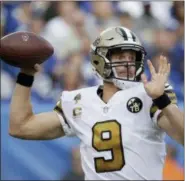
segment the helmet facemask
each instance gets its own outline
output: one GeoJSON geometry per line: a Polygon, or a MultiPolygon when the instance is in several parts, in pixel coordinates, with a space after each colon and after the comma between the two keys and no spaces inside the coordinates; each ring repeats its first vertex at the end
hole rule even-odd
{"type": "Polygon", "coordinates": [[[130,49],[115,48],[108,51],[106,58],[108,63],[105,63],[105,72],[107,72],[108,73],[106,79],[116,79],[126,81],[131,81],[136,82],[140,81],[141,78],[140,77],[144,70],[143,65],[142,57],[142,53],[143,52],[130,49]],[[126,60],[126,61],[118,59],[118,60],[110,58],[116,53],[120,53],[125,51],[127,50],[132,50],[135,54],[136,59],[130,62],[126,60]]]}

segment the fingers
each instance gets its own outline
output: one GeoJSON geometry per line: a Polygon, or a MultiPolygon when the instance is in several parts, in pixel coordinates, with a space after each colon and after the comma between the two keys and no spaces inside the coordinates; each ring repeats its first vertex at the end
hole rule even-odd
{"type": "Polygon", "coordinates": [[[35,71],[38,72],[41,70],[41,65],[37,64],[35,64],[34,67],[35,71]]]}
{"type": "Polygon", "coordinates": [[[171,69],[171,65],[172,64],[168,63],[168,69],[167,67],[168,71],[168,75],[170,73],[171,69]]]}
{"type": "Polygon", "coordinates": [[[141,79],[144,85],[147,84],[148,81],[146,75],[144,73],[141,75],[141,79]]]}
{"type": "Polygon", "coordinates": [[[36,63],[33,67],[27,68],[21,68],[21,72],[22,72],[29,75],[33,75],[41,70],[41,65],[37,64],[36,63]]]}
{"type": "Polygon", "coordinates": [[[163,55],[160,55],[159,60],[159,64],[158,73],[160,73],[161,74],[163,70],[163,55]]]}
{"type": "Polygon", "coordinates": [[[150,60],[147,60],[147,62],[151,75],[154,75],[156,73],[155,69],[152,64],[150,60]]]}
{"type": "Polygon", "coordinates": [[[168,73],[168,61],[166,57],[164,57],[164,62],[163,73],[168,73]]]}
{"type": "Polygon", "coordinates": [[[169,65],[168,61],[166,57],[161,55],[160,58],[159,69],[158,73],[161,74],[168,74],[170,71],[170,63],[169,65]]]}

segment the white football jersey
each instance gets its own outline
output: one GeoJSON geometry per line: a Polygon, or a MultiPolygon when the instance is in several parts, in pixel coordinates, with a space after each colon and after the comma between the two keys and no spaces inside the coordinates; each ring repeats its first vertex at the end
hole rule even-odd
{"type": "MultiPolygon", "coordinates": [[[[125,90],[118,91],[109,101],[108,103],[104,103],[97,93],[100,90],[98,86],[72,91],[71,92],[65,91],[63,92],[60,100],[55,108],[59,117],[66,135],[71,136],[75,135],[79,137],[81,141],[80,150],[81,154],[82,166],[86,180],[162,180],[163,167],[166,153],[164,139],[164,133],[156,124],[157,117],[161,111],[154,106],[151,98],[146,93],[142,83],[139,83],[138,86],[125,90]]],[[[172,92],[171,87],[167,86],[167,93],[173,102],[175,99],[175,94],[172,92]]]]}

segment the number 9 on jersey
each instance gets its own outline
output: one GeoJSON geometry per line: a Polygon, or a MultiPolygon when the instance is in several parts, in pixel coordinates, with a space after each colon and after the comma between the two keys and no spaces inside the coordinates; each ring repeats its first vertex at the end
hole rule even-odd
{"type": "Polygon", "coordinates": [[[95,150],[99,152],[106,151],[110,151],[111,155],[111,159],[106,159],[103,157],[98,157],[94,158],[95,168],[95,169],[97,173],[106,172],[117,171],[122,169],[125,164],[123,148],[122,142],[121,131],[121,125],[115,120],[107,120],[109,121],[99,122],[97,123],[93,126],[92,131],[93,132],[92,145],[95,150]],[[106,137],[103,135],[107,135],[106,137]]]}

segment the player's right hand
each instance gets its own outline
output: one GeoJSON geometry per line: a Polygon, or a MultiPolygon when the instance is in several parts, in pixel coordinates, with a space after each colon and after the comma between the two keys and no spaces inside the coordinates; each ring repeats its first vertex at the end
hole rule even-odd
{"type": "Polygon", "coordinates": [[[33,68],[23,68],[22,67],[21,72],[26,74],[29,75],[33,75],[40,71],[41,69],[41,65],[39,64],[35,64],[33,68]]]}

